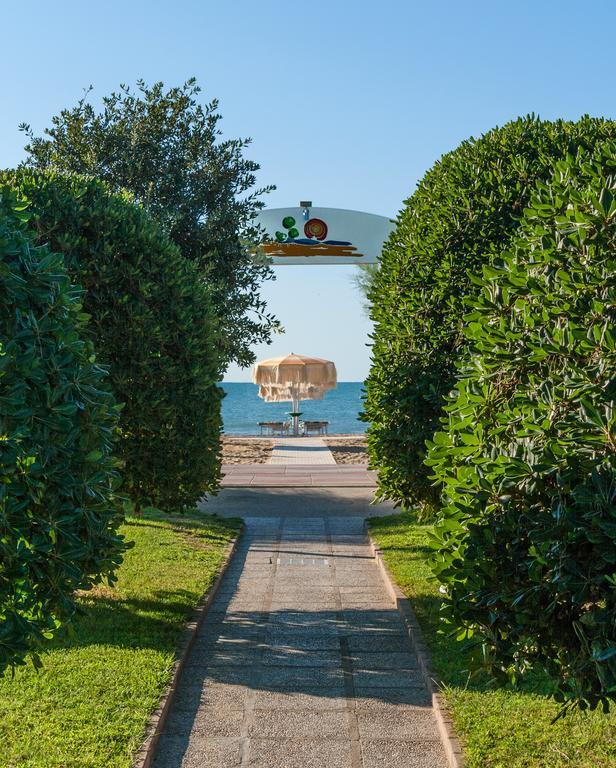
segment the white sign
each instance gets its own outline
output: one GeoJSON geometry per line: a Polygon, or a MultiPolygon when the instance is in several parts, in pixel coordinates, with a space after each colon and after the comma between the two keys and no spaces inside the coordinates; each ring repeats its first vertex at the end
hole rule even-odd
{"type": "Polygon", "coordinates": [[[372,264],[377,262],[384,243],[395,226],[394,222],[386,217],[357,211],[332,208],[312,207],[310,203],[303,203],[297,207],[262,210],[257,216],[257,222],[263,226],[269,238],[261,249],[270,257],[274,265],[339,264],[372,264]]]}

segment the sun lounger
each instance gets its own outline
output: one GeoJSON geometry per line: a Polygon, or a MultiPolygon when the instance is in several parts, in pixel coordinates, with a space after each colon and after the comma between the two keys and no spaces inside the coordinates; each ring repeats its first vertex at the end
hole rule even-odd
{"type": "Polygon", "coordinates": [[[258,422],[258,426],[260,427],[260,434],[264,435],[264,429],[266,434],[276,434],[283,435],[288,433],[289,427],[289,422],[258,422]]]}
{"type": "Polygon", "coordinates": [[[328,427],[329,423],[328,421],[303,421],[304,430],[304,434],[309,434],[310,432],[314,432],[318,434],[327,434],[328,427]]]}

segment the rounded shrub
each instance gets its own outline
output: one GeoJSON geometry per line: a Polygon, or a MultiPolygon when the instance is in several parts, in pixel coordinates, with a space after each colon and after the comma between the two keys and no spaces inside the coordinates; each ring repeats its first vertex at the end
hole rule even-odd
{"type": "Polygon", "coordinates": [[[121,517],[113,492],[118,479],[112,447],[118,409],[106,385],[106,371],[95,362],[92,344],[82,338],[84,319],[81,304],[82,293],[71,284],[61,256],[45,247],[33,247],[24,234],[27,216],[24,207],[7,187],[0,187],[0,671],[23,662],[27,654],[34,654],[62,623],[68,622],[76,610],[75,589],[87,589],[105,577],[112,579],[125,547],[117,532],[121,517]]]}
{"type": "Polygon", "coordinates": [[[38,243],[47,243],[64,254],[70,275],[85,289],[84,309],[90,316],[88,331],[101,361],[109,367],[111,387],[118,401],[123,403],[117,452],[123,463],[123,490],[137,507],[151,505],[165,509],[175,509],[194,504],[204,492],[216,489],[219,477],[220,410],[221,392],[216,383],[221,376],[217,344],[218,339],[209,293],[195,266],[182,257],[179,251],[148,214],[127,196],[109,193],[104,184],[94,179],[24,170],[5,172],[4,179],[31,201],[30,232],[38,243]]]}
{"type": "Polygon", "coordinates": [[[399,216],[396,228],[385,247],[370,295],[372,318],[374,322],[372,365],[367,381],[364,420],[369,421],[368,446],[371,463],[379,472],[379,495],[407,507],[418,505],[426,516],[438,507],[438,493],[425,466],[426,442],[438,428],[445,398],[457,379],[455,365],[466,344],[462,331],[465,298],[477,292],[469,276],[480,272],[494,245],[506,249],[537,181],[548,180],[554,161],[580,148],[590,149],[616,134],[616,122],[585,117],[578,122],[550,122],[527,116],[493,130],[478,139],[470,139],[436,163],[423,179],[399,216]]]}
{"type": "Polygon", "coordinates": [[[444,506],[435,535],[434,571],[447,590],[446,611],[450,623],[482,646],[482,661],[499,678],[515,678],[531,670],[543,670],[553,682],[555,696],[567,705],[595,706],[616,696],[616,261],[616,141],[592,153],[580,152],[556,163],[551,183],[540,186],[522,220],[520,231],[507,251],[499,255],[476,282],[480,292],[466,320],[469,357],[459,370],[461,377],[447,404],[443,431],[436,434],[427,460],[443,488],[444,506]]]}

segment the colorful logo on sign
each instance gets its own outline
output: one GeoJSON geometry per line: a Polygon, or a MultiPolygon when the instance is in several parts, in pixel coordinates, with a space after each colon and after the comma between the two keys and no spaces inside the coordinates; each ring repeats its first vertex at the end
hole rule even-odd
{"type": "Polygon", "coordinates": [[[305,237],[300,237],[300,232],[296,225],[296,219],[292,216],[285,216],[282,220],[282,228],[286,231],[276,230],[274,241],[264,244],[263,249],[268,256],[275,257],[346,256],[360,257],[364,255],[357,252],[357,248],[353,246],[351,242],[327,239],[328,229],[327,223],[322,218],[309,218],[305,223],[303,228],[305,237]]]}

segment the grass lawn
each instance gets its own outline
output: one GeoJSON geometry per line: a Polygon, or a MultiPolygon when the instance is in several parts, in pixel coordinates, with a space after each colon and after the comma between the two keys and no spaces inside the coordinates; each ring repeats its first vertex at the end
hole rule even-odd
{"type": "Polygon", "coordinates": [[[431,651],[434,670],[444,684],[446,701],[463,742],[468,768],[611,768],[616,767],[616,714],[576,713],[551,725],[551,721],[558,711],[558,706],[544,695],[529,687],[524,690],[490,690],[485,682],[468,680],[468,661],[461,649],[461,644],[445,635],[438,634],[439,593],[436,582],[430,578],[428,560],[430,551],[427,545],[428,526],[417,525],[408,514],[382,518],[372,518],[369,529],[376,540],[391,571],[405,594],[411,599],[431,651]]]}
{"type": "Polygon", "coordinates": [[[206,590],[211,586],[221,565],[228,542],[239,531],[239,521],[227,521],[196,513],[182,516],[147,515],[126,521],[122,533],[136,545],[127,553],[114,588],[101,586],[80,599],[85,613],[77,622],[75,637],[58,638],[43,658],[44,668],[38,673],[30,666],[18,669],[13,679],[9,673],[0,679],[0,768],[128,768],[144,734],[147,721],[169,679],[175,646],[186,618],[206,590]]]}

